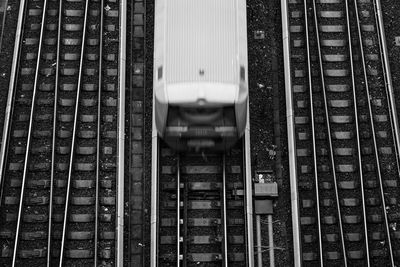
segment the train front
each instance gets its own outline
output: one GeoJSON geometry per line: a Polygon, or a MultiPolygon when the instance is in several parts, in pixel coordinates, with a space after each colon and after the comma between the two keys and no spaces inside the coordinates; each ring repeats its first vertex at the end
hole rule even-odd
{"type": "Polygon", "coordinates": [[[181,0],[156,0],[155,20],[154,79],[153,85],[155,110],[155,122],[159,135],[172,147],[178,150],[226,150],[233,146],[243,134],[246,124],[248,101],[247,62],[246,9],[245,0],[197,0],[193,1],[181,0]]]}

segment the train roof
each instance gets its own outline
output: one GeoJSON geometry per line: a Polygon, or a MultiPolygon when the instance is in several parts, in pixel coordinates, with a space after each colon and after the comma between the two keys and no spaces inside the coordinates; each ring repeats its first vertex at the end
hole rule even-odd
{"type": "Polygon", "coordinates": [[[164,6],[165,23],[156,26],[164,27],[164,63],[165,79],[167,83],[188,82],[210,82],[233,83],[238,81],[239,48],[238,17],[243,15],[245,24],[246,10],[245,0],[159,0],[164,6]]]}

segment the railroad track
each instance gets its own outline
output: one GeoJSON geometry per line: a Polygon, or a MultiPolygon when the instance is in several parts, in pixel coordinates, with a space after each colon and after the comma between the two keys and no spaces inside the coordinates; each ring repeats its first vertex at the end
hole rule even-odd
{"type": "Polygon", "coordinates": [[[161,144],[159,162],[158,195],[156,210],[158,216],[156,240],[152,240],[156,245],[158,259],[152,257],[152,266],[197,266],[202,263],[211,266],[248,266],[249,258],[247,251],[248,242],[246,210],[246,184],[243,166],[244,162],[242,147],[239,145],[230,152],[223,154],[194,154],[186,153],[178,154],[161,144]]]}
{"type": "MultiPolygon", "coordinates": [[[[122,231],[120,227],[121,199],[117,196],[120,189],[120,158],[124,158],[118,141],[125,128],[120,126],[121,115],[119,109],[119,79],[124,81],[124,77],[120,76],[121,62],[120,58],[125,52],[119,48],[120,30],[120,11],[124,13],[124,4],[117,1],[21,1],[20,25],[21,41],[17,40],[12,71],[9,93],[10,115],[6,117],[5,138],[0,173],[1,191],[0,264],[7,266],[80,266],[84,265],[107,266],[120,265],[122,231]]],[[[122,20],[122,30],[126,23],[122,20]]]]}
{"type": "Polygon", "coordinates": [[[376,266],[380,264],[387,266],[395,266],[399,260],[399,235],[397,229],[399,217],[398,201],[399,187],[397,180],[399,173],[398,145],[396,138],[399,133],[393,122],[390,99],[381,51],[381,46],[373,1],[313,1],[289,0],[288,14],[291,43],[291,68],[297,168],[302,255],[301,259],[305,265],[376,266]]]}

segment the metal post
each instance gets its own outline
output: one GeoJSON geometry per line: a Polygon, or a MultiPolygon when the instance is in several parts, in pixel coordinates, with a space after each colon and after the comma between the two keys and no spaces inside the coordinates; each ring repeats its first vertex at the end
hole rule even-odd
{"type": "Polygon", "coordinates": [[[274,249],[273,232],[273,227],[272,214],[268,214],[268,224],[269,242],[269,249],[270,263],[270,267],[275,267],[274,253],[274,249]]]}
{"type": "Polygon", "coordinates": [[[262,267],[262,248],[261,231],[261,217],[260,215],[256,215],[256,227],[257,245],[257,263],[258,261],[257,267],[262,267]]]}

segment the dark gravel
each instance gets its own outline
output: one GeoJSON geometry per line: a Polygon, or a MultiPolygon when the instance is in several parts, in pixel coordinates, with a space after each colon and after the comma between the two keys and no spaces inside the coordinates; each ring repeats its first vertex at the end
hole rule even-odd
{"type": "MultiPolygon", "coordinates": [[[[279,1],[269,1],[257,0],[248,2],[247,14],[248,26],[248,46],[250,107],[251,151],[253,176],[256,170],[271,170],[275,173],[272,179],[278,183],[279,196],[274,203],[273,226],[274,230],[275,266],[293,266],[292,252],[291,216],[290,197],[290,187],[287,170],[288,171],[286,135],[286,106],[279,104],[285,102],[282,46],[281,41],[281,17],[279,1]],[[274,112],[278,112],[279,125],[274,130],[274,112]],[[264,31],[265,39],[256,39],[257,31],[264,31]],[[274,106],[274,97],[276,98],[274,106]]],[[[262,223],[261,229],[263,234],[262,241],[262,246],[268,246],[268,223],[262,223]]],[[[263,253],[263,264],[269,264],[268,249],[263,253]]],[[[263,215],[260,220],[267,222],[267,216],[263,215]]]]}
{"type": "Polygon", "coordinates": [[[150,189],[145,192],[144,208],[145,214],[145,220],[144,225],[146,225],[145,232],[145,236],[149,237],[145,244],[145,261],[144,266],[150,266],[150,228],[151,194],[151,156],[151,152],[152,112],[152,106],[153,90],[152,86],[153,76],[153,54],[154,40],[153,42],[154,34],[154,1],[146,1],[146,52],[145,56],[146,68],[146,77],[145,81],[146,85],[146,89],[144,99],[145,103],[144,132],[145,132],[144,136],[145,158],[143,176],[144,174],[145,188],[150,189]]]}
{"type": "Polygon", "coordinates": [[[389,56],[392,79],[393,88],[396,99],[396,102],[398,118],[400,117],[400,79],[400,65],[398,64],[400,57],[400,42],[396,45],[395,38],[400,36],[400,22],[399,18],[400,14],[400,1],[381,0],[385,30],[386,37],[387,43],[387,47],[389,56]]]}

